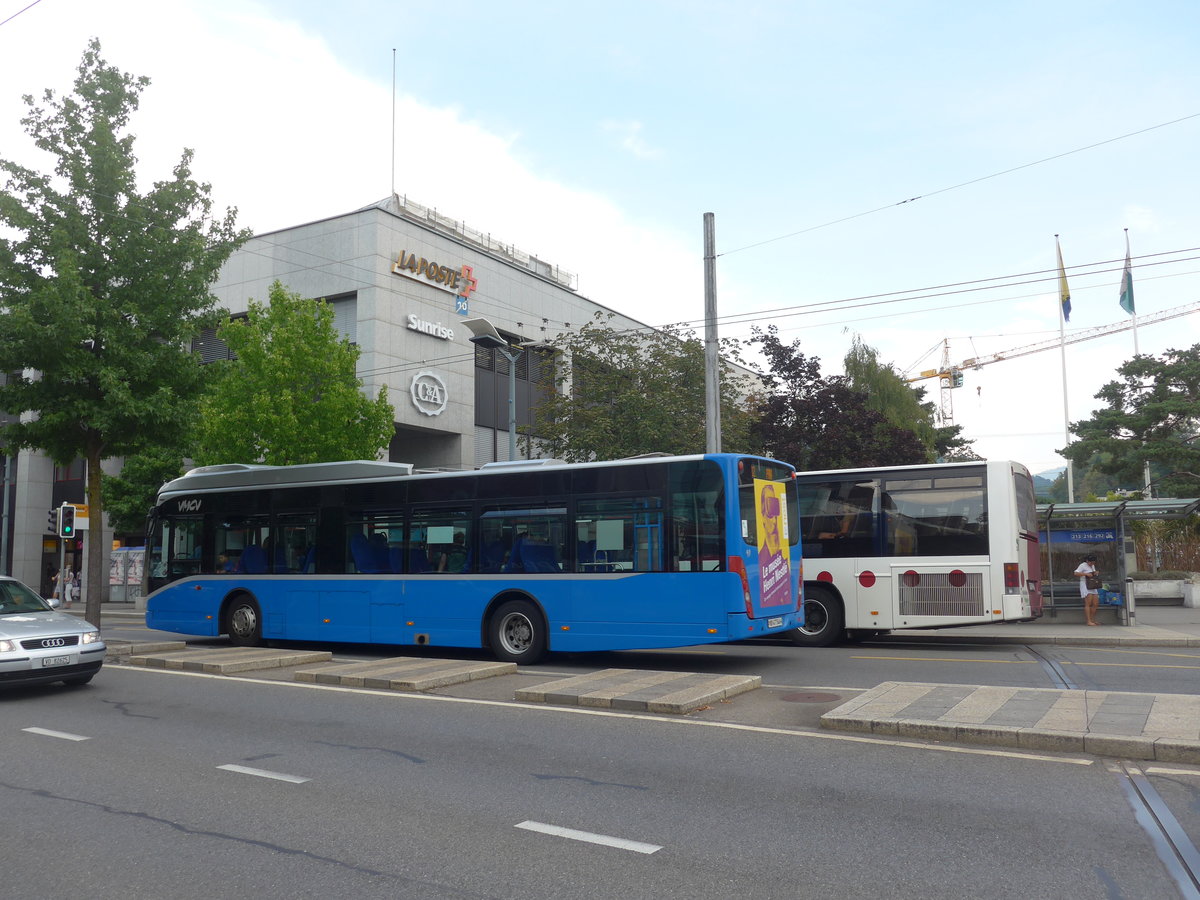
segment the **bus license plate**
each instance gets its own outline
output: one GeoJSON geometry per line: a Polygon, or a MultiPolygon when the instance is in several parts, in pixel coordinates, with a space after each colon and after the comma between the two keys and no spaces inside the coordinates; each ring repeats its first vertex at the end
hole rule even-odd
{"type": "Polygon", "coordinates": [[[774,617],[768,619],[767,623],[767,627],[771,628],[780,627],[783,625],[783,617],[774,617]]]}
{"type": "Polygon", "coordinates": [[[71,664],[72,660],[71,656],[59,656],[55,657],[48,657],[43,659],[42,663],[44,667],[59,666],[67,665],[71,664]]]}

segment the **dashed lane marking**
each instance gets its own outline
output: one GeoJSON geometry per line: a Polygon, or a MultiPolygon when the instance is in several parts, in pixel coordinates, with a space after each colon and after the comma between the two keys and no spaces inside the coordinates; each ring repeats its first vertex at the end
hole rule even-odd
{"type": "Polygon", "coordinates": [[[281,773],[260,769],[231,764],[216,767],[222,770],[293,783],[298,784],[308,782],[309,778],[281,773]]]}
{"type": "Polygon", "coordinates": [[[85,741],[91,739],[87,736],[84,736],[36,727],[28,727],[21,730],[29,733],[61,739],[73,741],[85,741]]]}
{"type": "Polygon", "coordinates": [[[578,841],[592,843],[631,851],[644,854],[652,854],[663,848],[661,846],[622,838],[561,827],[533,821],[526,821],[516,825],[517,828],[578,841]]]}

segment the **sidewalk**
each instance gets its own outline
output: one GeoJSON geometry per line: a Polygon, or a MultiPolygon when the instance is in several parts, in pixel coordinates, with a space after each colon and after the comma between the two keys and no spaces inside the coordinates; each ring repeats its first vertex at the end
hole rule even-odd
{"type": "Polygon", "coordinates": [[[1044,619],[1029,623],[981,625],[960,628],[899,630],[873,640],[911,642],[1002,643],[1020,644],[1043,643],[1100,646],[1145,646],[1200,647],[1200,609],[1177,606],[1159,606],[1143,605],[1136,608],[1136,624],[1131,626],[1112,624],[1091,627],[1081,623],[1060,624],[1044,619]]]}

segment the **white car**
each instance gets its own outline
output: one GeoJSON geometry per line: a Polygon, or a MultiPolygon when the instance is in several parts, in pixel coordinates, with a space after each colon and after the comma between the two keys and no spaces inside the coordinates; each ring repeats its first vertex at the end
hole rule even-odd
{"type": "Polygon", "coordinates": [[[16,579],[0,576],[0,686],[62,682],[68,685],[87,684],[100,669],[106,656],[106,647],[97,628],[84,620],[55,610],[58,600],[48,601],[16,579]]]}

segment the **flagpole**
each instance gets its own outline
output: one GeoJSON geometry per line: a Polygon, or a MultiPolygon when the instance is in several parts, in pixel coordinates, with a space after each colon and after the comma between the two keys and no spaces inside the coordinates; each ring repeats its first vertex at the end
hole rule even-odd
{"type": "MultiPolygon", "coordinates": [[[[1070,296],[1065,274],[1058,234],[1055,234],[1059,272],[1060,302],[1059,306],[1060,348],[1062,371],[1064,422],[1064,429],[1066,445],[1071,443],[1069,422],[1067,372],[1065,346],[1065,322],[1069,320],[1070,296]]],[[[1068,456],[1066,472],[1067,497],[1068,503],[1074,503],[1073,474],[1073,462],[1068,456]]]]}

